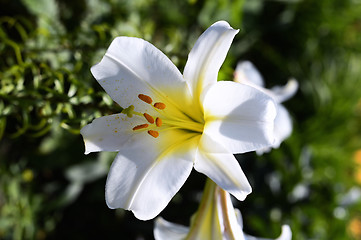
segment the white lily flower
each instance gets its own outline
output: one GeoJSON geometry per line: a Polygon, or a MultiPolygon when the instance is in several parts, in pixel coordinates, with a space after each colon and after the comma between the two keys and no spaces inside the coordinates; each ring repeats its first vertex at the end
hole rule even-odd
{"type": "Polygon", "coordinates": [[[141,39],[129,37],[117,37],[111,44],[101,62],[91,68],[92,74],[114,101],[125,109],[120,113],[99,118],[80,130],[85,142],[86,153],[101,151],[119,151],[110,169],[106,184],[106,203],[111,208],[123,208],[132,211],[137,218],[144,220],[153,218],[160,213],[184,183],[193,168],[206,175],[238,199],[243,200],[251,191],[251,187],[233,153],[241,153],[266,147],[273,143],[273,123],[276,113],[275,103],[269,96],[249,86],[230,82],[217,82],[217,75],[233,39],[238,31],[230,27],[227,22],[221,21],[214,24],[201,35],[190,53],[185,67],[183,76],[169,59],[159,50],[149,43],[141,39]]]}
{"type": "MultiPolygon", "coordinates": [[[[157,218],[155,222],[154,234],[155,240],[226,240],[267,240],[267,238],[259,238],[243,233],[243,226],[242,217],[239,210],[234,208],[229,194],[214,183],[212,181],[208,180],[198,211],[191,219],[191,228],[169,222],[160,217],[157,218]]],[[[292,234],[290,227],[287,225],[283,225],[281,235],[274,240],[291,240],[292,234]]]]}
{"type": "MultiPolygon", "coordinates": [[[[275,141],[272,146],[272,148],[278,148],[282,142],[291,135],[292,131],[292,121],[290,116],[287,110],[281,103],[289,99],[294,96],[298,89],[298,82],[294,79],[290,79],[285,86],[276,86],[271,89],[264,88],[264,82],[263,78],[259,72],[251,62],[248,61],[238,62],[234,75],[234,81],[240,83],[246,84],[256,88],[264,92],[273,98],[277,104],[277,115],[275,119],[274,128],[274,133],[275,141]]],[[[257,150],[257,154],[262,154],[271,150],[271,147],[261,149],[257,150]]]]}

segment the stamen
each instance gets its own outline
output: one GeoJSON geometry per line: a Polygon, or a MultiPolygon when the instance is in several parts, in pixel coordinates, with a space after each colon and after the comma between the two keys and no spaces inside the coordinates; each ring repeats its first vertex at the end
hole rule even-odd
{"type": "Polygon", "coordinates": [[[155,123],[156,121],[156,126],[159,127],[162,125],[162,120],[158,117],[157,116],[155,123]]]}
{"type": "Polygon", "coordinates": [[[154,123],[154,118],[148,114],[146,113],[143,114],[147,121],[152,124],[154,123]]]}
{"type": "Polygon", "coordinates": [[[162,110],[166,108],[166,105],[165,104],[161,102],[158,102],[154,104],[154,107],[158,109],[162,110]]]}
{"type": "Polygon", "coordinates": [[[150,125],[146,124],[140,124],[142,125],[138,125],[133,128],[134,131],[137,130],[141,129],[146,128],[150,125]]]}
{"type": "Polygon", "coordinates": [[[154,130],[148,130],[148,134],[155,138],[157,138],[159,136],[159,132],[154,130]]]}
{"type": "Polygon", "coordinates": [[[150,104],[152,103],[152,98],[148,96],[143,94],[139,94],[138,97],[138,98],[147,103],[150,104]]]}

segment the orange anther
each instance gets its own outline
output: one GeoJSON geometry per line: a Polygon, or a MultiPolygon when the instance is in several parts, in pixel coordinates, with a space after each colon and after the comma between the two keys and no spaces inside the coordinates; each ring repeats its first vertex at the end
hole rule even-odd
{"type": "Polygon", "coordinates": [[[156,121],[156,126],[159,127],[162,125],[162,120],[158,117],[157,116],[155,123],[156,121]]]}
{"type": "Polygon", "coordinates": [[[154,104],[154,107],[159,109],[162,110],[166,108],[166,105],[165,104],[161,102],[158,102],[154,104]]]}
{"type": "Polygon", "coordinates": [[[147,121],[152,124],[154,123],[154,118],[148,114],[146,113],[143,114],[147,121]]]}
{"type": "Polygon", "coordinates": [[[139,94],[138,97],[138,98],[147,103],[150,104],[152,103],[152,98],[148,96],[143,94],[139,94]]]}
{"type": "Polygon", "coordinates": [[[148,134],[155,138],[157,138],[159,136],[159,132],[154,130],[148,130],[148,134]]]}
{"type": "Polygon", "coordinates": [[[137,130],[141,129],[146,128],[150,125],[147,124],[140,124],[142,125],[138,125],[134,127],[133,128],[134,131],[137,130]]]}

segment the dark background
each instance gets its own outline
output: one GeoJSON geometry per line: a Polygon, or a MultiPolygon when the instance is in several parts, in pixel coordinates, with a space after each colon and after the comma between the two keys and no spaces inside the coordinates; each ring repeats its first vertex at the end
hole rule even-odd
{"type": "MultiPolygon", "coordinates": [[[[189,51],[201,33],[217,20],[225,20],[241,31],[236,37],[219,75],[219,80],[232,80],[234,68],[239,60],[251,60],[264,76],[267,87],[285,84],[290,77],[294,77],[301,83],[297,95],[284,104],[292,115],[294,124],[293,135],[283,143],[281,147],[261,156],[251,153],[236,156],[253,187],[253,193],[243,202],[233,202],[241,210],[244,220],[244,231],[252,235],[273,238],[279,236],[281,224],[290,224],[294,239],[361,239],[361,167],[361,155],[356,153],[361,147],[361,31],[361,2],[356,0],[284,0],[272,1],[250,0],[190,0],[186,1],[146,0],[121,1],[111,0],[0,0],[0,235],[0,239],[153,239],[153,221],[139,221],[130,211],[107,209],[104,198],[104,188],[107,171],[116,153],[95,153],[85,156],[79,129],[96,117],[119,112],[120,108],[106,94],[91,76],[89,68],[100,60],[112,39],[118,36],[133,36],[145,39],[163,51],[182,71],[189,51]]],[[[191,215],[196,211],[205,180],[204,176],[194,170],[185,185],[160,215],[170,221],[188,225],[191,215]]]]}

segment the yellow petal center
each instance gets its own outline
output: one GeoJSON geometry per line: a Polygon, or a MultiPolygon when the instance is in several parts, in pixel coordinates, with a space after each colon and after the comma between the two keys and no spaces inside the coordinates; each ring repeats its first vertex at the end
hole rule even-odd
{"type": "Polygon", "coordinates": [[[151,136],[155,138],[159,136],[162,131],[170,129],[174,129],[183,130],[188,132],[201,133],[203,132],[204,124],[193,119],[181,110],[175,107],[171,104],[167,104],[161,101],[155,101],[158,100],[154,98],[155,102],[152,106],[153,101],[152,97],[145,94],[139,94],[138,97],[139,101],[143,101],[144,103],[148,104],[149,108],[148,113],[135,112],[133,104],[121,112],[131,118],[133,115],[142,116],[144,120],[144,123],[133,126],[132,130],[136,132],[141,131],[145,131],[151,136]]]}

